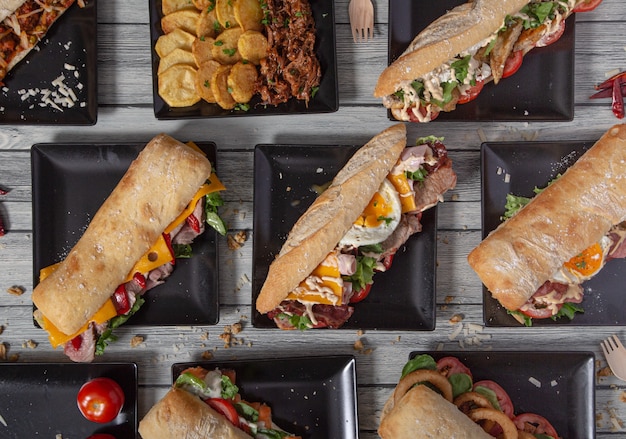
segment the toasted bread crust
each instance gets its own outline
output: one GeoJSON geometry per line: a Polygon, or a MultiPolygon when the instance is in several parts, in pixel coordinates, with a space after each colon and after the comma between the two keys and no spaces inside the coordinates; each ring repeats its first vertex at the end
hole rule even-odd
{"type": "Polygon", "coordinates": [[[32,299],[40,312],[65,334],[74,334],[90,319],[111,296],[118,285],[122,283],[134,265],[150,248],[165,229],[182,211],[211,173],[211,164],[204,155],[164,134],[160,134],[150,141],[97,212],[83,235],[58,268],[38,285],[33,292],[32,299]]]}
{"type": "Polygon", "coordinates": [[[395,164],[406,144],[406,129],[404,124],[396,124],[377,135],[358,151],[339,172],[328,189],[319,196],[293,227],[277,258],[272,262],[265,282],[256,301],[256,308],[261,313],[266,313],[272,310],[305,278],[309,275],[337,244],[369,202],[383,180],[395,164]]]}
{"type": "Polygon", "coordinates": [[[518,310],[554,272],[567,261],[601,239],[612,226],[626,220],[626,125],[616,125],[610,129],[573,165],[557,180],[538,195],[512,218],[503,223],[475,248],[468,256],[468,262],[494,297],[508,310],[518,310]]]}
{"type": "Polygon", "coordinates": [[[436,20],[417,35],[401,56],[382,72],[377,82],[374,92],[374,97],[383,97],[392,94],[398,90],[402,82],[415,80],[438,67],[460,53],[484,40],[498,30],[502,25],[506,16],[518,12],[529,0],[476,0],[458,6],[436,20]]]}

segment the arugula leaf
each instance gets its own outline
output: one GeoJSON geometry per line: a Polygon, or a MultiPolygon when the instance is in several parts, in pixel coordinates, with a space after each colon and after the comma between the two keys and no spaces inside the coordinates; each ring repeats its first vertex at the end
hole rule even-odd
{"type": "Polygon", "coordinates": [[[532,2],[523,7],[520,12],[527,15],[529,18],[523,20],[524,29],[536,28],[543,24],[543,23],[548,17],[552,17],[557,7],[557,2],[548,1],[544,2],[532,2]]]}
{"type": "Polygon", "coordinates": [[[553,320],[557,320],[557,319],[562,317],[566,317],[570,320],[572,320],[577,312],[584,313],[584,309],[576,304],[569,302],[565,302],[561,308],[558,313],[551,317],[553,320]]]}
{"type": "Polygon", "coordinates": [[[358,255],[356,259],[357,266],[354,274],[350,276],[343,276],[344,281],[351,282],[354,291],[360,291],[367,285],[373,282],[374,267],[376,263],[376,259],[368,256],[358,255]]]}
{"type": "Polygon", "coordinates": [[[174,254],[175,258],[191,258],[192,256],[192,248],[190,244],[172,244],[172,247],[174,251],[174,254]]]}
{"type": "Polygon", "coordinates": [[[312,322],[308,316],[304,315],[300,316],[295,314],[291,315],[284,313],[280,313],[277,318],[283,319],[287,319],[293,327],[302,331],[309,329],[313,326],[312,322]]]}
{"type": "Polygon", "coordinates": [[[227,229],[224,222],[218,213],[218,207],[224,205],[224,202],[219,192],[213,192],[206,195],[205,198],[206,199],[205,203],[206,223],[215,229],[219,233],[225,237],[227,229]]]}
{"type": "Polygon", "coordinates": [[[188,386],[195,389],[201,394],[205,392],[207,388],[206,382],[194,374],[187,372],[183,373],[176,379],[175,384],[176,387],[181,387],[188,386]]]}
{"type": "Polygon", "coordinates": [[[448,379],[451,384],[453,392],[453,397],[455,398],[463,393],[470,391],[472,388],[472,378],[468,374],[462,373],[454,373],[449,376],[448,379]]]}
{"type": "Polygon", "coordinates": [[[379,242],[378,244],[364,245],[359,247],[359,252],[364,253],[374,253],[379,254],[383,253],[383,249],[381,244],[379,242]]]}
{"type": "Polygon", "coordinates": [[[451,66],[455,73],[456,80],[459,84],[463,83],[468,74],[469,70],[469,63],[472,55],[468,55],[463,58],[455,61],[451,65],[451,66]]]}
{"type": "Polygon", "coordinates": [[[526,315],[519,311],[513,311],[507,310],[507,314],[514,316],[518,321],[522,321],[526,327],[531,327],[532,325],[532,318],[526,315]]]}
{"type": "Polygon", "coordinates": [[[127,314],[117,316],[110,319],[107,329],[101,334],[96,343],[95,355],[102,355],[109,343],[115,342],[118,338],[117,336],[113,334],[113,330],[125,323],[131,316],[135,314],[144,303],[146,301],[140,296],[136,296],[135,302],[127,314]]]}
{"type": "Polygon", "coordinates": [[[221,383],[222,387],[221,394],[222,398],[227,399],[231,399],[235,397],[239,391],[238,387],[232,382],[228,376],[222,374],[221,379],[221,383]]]}
{"type": "Polygon", "coordinates": [[[439,137],[432,135],[428,135],[430,136],[426,136],[417,138],[415,143],[416,145],[417,146],[425,144],[434,143],[438,141],[443,143],[444,137],[439,137]]]}
{"type": "Polygon", "coordinates": [[[428,175],[428,171],[421,167],[415,171],[411,172],[409,171],[405,171],[405,175],[406,175],[408,179],[415,180],[413,181],[423,182],[428,175]]]}

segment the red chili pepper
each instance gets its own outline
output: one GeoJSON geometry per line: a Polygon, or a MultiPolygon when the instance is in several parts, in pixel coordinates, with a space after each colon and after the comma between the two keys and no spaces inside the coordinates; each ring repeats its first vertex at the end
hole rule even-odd
{"type": "Polygon", "coordinates": [[[115,307],[116,307],[118,315],[122,315],[127,313],[130,309],[130,304],[126,292],[124,284],[117,286],[113,296],[115,307]]]}
{"type": "Polygon", "coordinates": [[[0,195],[5,195],[9,192],[8,191],[1,188],[0,189],[0,195]]]}
{"type": "Polygon", "coordinates": [[[81,335],[78,335],[71,340],[71,343],[73,347],[75,350],[79,350],[82,344],[82,339],[81,335]]]}
{"type": "Polygon", "coordinates": [[[133,280],[139,285],[141,289],[145,289],[146,285],[146,280],[145,276],[138,272],[136,272],[133,276],[133,280]]]}
{"type": "MultiPolygon", "coordinates": [[[[611,98],[613,93],[612,86],[609,87],[601,90],[594,94],[589,97],[590,99],[607,98],[611,98]]],[[[621,86],[621,93],[623,97],[626,97],[626,83],[622,81],[621,86]]]]}
{"type": "Polygon", "coordinates": [[[171,263],[173,264],[171,265],[175,265],[175,261],[176,261],[175,257],[175,253],[172,246],[171,238],[170,234],[166,233],[163,233],[163,237],[167,245],[169,250],[172,257],[171,263]]]}
{"type": "Polygon", "coordinates": [[[185,221],[196,233],[200,233],[200,224],[197,218],[192,214],[187,217],[185,221]]]}
{"type": "Polygon", "coordinates": [[[622,77],[617,77],[613,83],[612,92],[612,110],[616,117],[620,119],[624,118],[625,115],[624,110],[624,99],[622,95],[621,90],[622,77]]]}
{"type": "Polygon", "coordinates": [[[626,77],[626,71],[622,72],[620,72],[612,76],[603,82],[593,87],[597,90],[608,89],[612,88],[614,82],[618,79],[626,77]]]}

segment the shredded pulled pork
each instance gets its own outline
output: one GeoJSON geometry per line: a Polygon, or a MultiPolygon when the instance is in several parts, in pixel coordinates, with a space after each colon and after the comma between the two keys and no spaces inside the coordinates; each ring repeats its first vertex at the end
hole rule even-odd
{"type": "Polygon", "coordinates": [[[276,105],[286,102],[293,96],[308,103],[320,82],[321,76],[321,68],[314,49],[315,43],[315,25],[310,6],[307,0],[266,0],[263,6],[265,17],[265,27],[270,49],[267,57],[261,61],[261,72],[257,85],[263,104],[276,105]]]}

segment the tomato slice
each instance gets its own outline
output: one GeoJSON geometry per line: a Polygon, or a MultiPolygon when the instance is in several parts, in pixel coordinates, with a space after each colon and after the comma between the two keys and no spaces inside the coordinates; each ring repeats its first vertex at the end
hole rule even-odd
{"type": "MultiPolygon", "coordinates": [[[[534,306],[524,306],[524,308],[518,310],[523,314],[528,316],[534,319],[542,319],[549,318],[553,316],[551,309],[546,307],[538,308],[534,306]]],[[[557,311],[562,307],[562,304],[557,304],[557,311]]]]}
{"type": "Polygon", "coordinates": [[[542,434],[550,436],[556,439],[559,437],[555,429],[548,420],[541,416],[533,413],[524,413],[515,417],[513,421],[519,431],[520,430],[534,434],[542,434]]]}
{"type": "Polygon", "coordinates": [[[205,402],[212,408],[216,411],[224,416],[230,422],[235,426],[239,428],[239,416],[235,408],[231,402],[225,399],[219,398],[208,398],[205,402]]]}
{"type": "Polygon", "coordinates": [[[505,63],[504,69],[502,74],[502,78],[506,78],[512,75],[520,69],[523,59],[523,55],[522,51],[515,51],[510,54],[505,63]]]}
{"type": "Polygon", "coordinates": [[[117,382],[109,378],[104,377],[100,377],[91,380],[84,384],[80,389],[77,396],[77,405],[84,417],[90,421],[100,423],[107,423],[113,421],[121,411],[123,407],[125,399],[124,392],[117,382]]]}
{"type": "Polygon", "coordinates": [[[587,12],[592,10],[596,8],[602,1],[603,0],[584,0],[573,9],[573,12],[587,12]]]}
{"type": "Polygon", "coordinates": [[[358,291],[354,292],[353,296],[350,299],[350,303],[357,303],[365,299],[368,295],[370,291],[373,284],[367,284],[364,288],[358,291]]]}
{"type": "Polygon", "coordinates": [[[453,374],[462,373],[466,374],[472,378],[471,370],[463,364],[458,358],[449,356],[451,357],[443,357],[437,361],[437,370],[441,372],[444,376],[448,377],[453,374]]]}
{"type": "Polygon", "coordinates": [[[478,387],[484,387],[489,389],[493,391],[496,395],[501,410],[511,419],[515,418],[513,404],[510,398],[507,393],[500,385],[493,381],[489,380],[483,380],[475,383],[473,387],[475,389],[478,387]]]}
{"type": "Polygon", "coordinates": [[[554,43],[555,42],[560,39],[560,38],[563,34],[565,30],[565,20],[564,20],[559,24],[559,28],[554,32],[548,35],[547,35],[541,39],[538,45],[544,47],[554,43]]]}
{"type": "MultiPolygon", "coordinates": [[[[418,117],[413,114],[413,108],[409,109],[409,121],[412,122],[421,122],[418,117]]],[[[431,110],[431,114],[430,119],[431,121],[436,119],[437,118],[439,114],[439,110],[433,107],[431,110]]],[[[423,117],[426,117],[427,111],[423,106],[420,106],[418,110],[423,117]]]]}
{"type": "Polygon", "coordinates": [[[482,90],[484,85],[484,81],[477,81],[475,85],[470,87],[465,93],[461,95],[458,101],[458,104],[464,104],[469,102],[475,99],[479,94],[482,90]]]}

